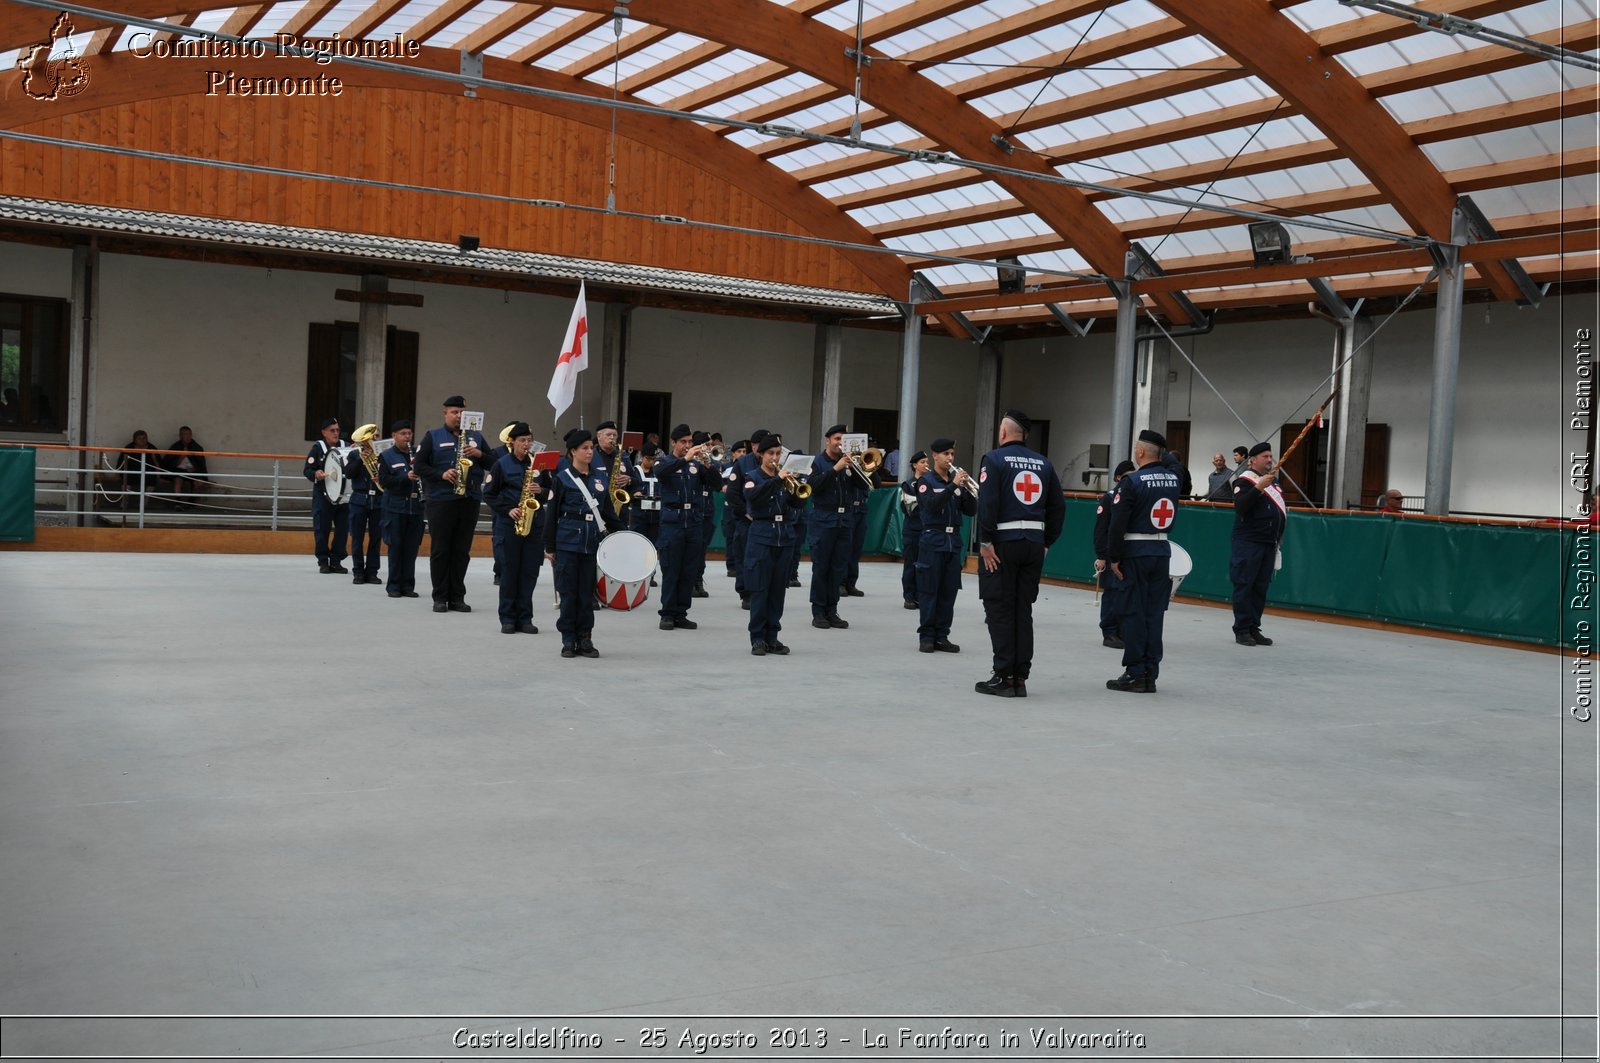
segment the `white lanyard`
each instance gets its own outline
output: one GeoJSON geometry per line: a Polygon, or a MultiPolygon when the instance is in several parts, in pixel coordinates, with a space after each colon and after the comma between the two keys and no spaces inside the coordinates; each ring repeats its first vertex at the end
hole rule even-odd
{"type": "Polygon", "coordinates": [[[589,507],[597,524],[603,529],[603,522],[597,501],[583,482],[574,475],[574,470],[570,467],[564,471],[568,478],[579,491],[589,507]]]}

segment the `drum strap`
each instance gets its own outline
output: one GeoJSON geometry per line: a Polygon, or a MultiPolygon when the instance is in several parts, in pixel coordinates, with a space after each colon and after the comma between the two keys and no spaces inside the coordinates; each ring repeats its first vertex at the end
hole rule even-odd
{"type": "Polygon", "coordinates": [[[580,493],[590,509],[597,524],[597,529],[603,536],[605,528],[597,501],[583,482],[575,476],[572,469],[568,468],[565,473],[568,479],[580,493]]]}

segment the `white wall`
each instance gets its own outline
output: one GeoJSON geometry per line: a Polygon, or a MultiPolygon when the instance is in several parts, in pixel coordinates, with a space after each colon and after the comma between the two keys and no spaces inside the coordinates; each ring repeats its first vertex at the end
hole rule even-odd
{"type": "MultiPolygon", "coordinates": [[[[209,449],[302,454],[308,322],[356,319],[357,305],[334,300],[334,289],[359,287],[355,277],[104,254],[98,344],[92,365],[92,443],[118,447],[139,427],[164,446],[186,422],[209,449]]],[[[1452,500],[1456,510],[1553,515],[1561,509],[1570,337],[1581,324],[1596,328],[1593,295],[1550,300],[1537,312],[1502,304],[1468,306],[1464,320],[1452,500]]],[[[816,326],[641,307],[633,313],[627,387],[672,392],[674,418],[737,439],[758,426],[771,427],[807,448],[823,425],[809,425],[816,326]]],[[[544,392],[572,306],[571,299],[447,285],[394,282],[391,290],[420,292],[425,306],[390,308],[391,324],[420,333],[417,421],[434,425],[442,397],[458,392],[496,428],[514,418],[530,418],[538,438],[557,444],[544,392]]],[[[1113,329],[1103,322],[1088,337],[1011,342],[1002,358],[1000,404],[1051,420],[1050,456],[1068,488],[1081,488],[1090,443],[1107,441],[1113,329]]],[[[1330,371],[1335,333],[1330,324],[1307,318],[1226,326],[1180,343],[1243,418],[1268,439],[1330,371]]],[[[1415,497],[1423,491],[1434,315],[1426,310],[1397,315],[1377,333],[1371,420],[1392,425],[1390,484],[1415,497]]],[[[945,433],[958,440],[958,460],[971,467],[991,442],[972,440],[979,353],[969,341],[924,337],[917,435],[908,452],[945,433]]],[[[897,330],[844,329],[840,418],[860,407],[898,408],[901,335],[897,330]]],[[[1175,352],[1169,417],[1192,421],[1190,468],[1203,484],[1211,453],[1246,441],[1248,434],[1175,352]]],[[[70,251],[0,241],[0,292],[69,297],[70,251]]],[[[599,420],[604,305],[590,300],[591,364],[581,396],[585,424],[599,420]]],[[[218,471],[241,471],[247,463],[218,461],[218,471]]],[[[561,419],[563,430],[579,420],[576,408],[561,419]]]]}

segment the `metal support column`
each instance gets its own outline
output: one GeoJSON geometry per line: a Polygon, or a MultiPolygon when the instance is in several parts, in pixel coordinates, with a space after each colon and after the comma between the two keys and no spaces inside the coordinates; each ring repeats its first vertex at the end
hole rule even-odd
{"type": "Polygon", "coordinates": [[[1454,244],[1437,247],[1441,264],[1437,288],[1431,393],[1425,487],[1425,514],[1446,516],[1449,512],[1455,412],[1459,371],[1460,339],[1464,269],[1458,248],[1468,242],[1467,226],[1463,213],[1458,209],[1453,213],[1452,236],[1454,244]]]}
{"type": "MultiPolygon", "coordinates": [[[[71,318],[69,326],[69,347],[68,392],[66,408],[66,443],[75,446],[88,445],[93,438],[92,429],[93,401],[90,383],[98,320],[99,260],[97,248],[91,244],[80,244],[73,247],[71,282],[71,318]]],[[[100,463],[98,456],[79,451],[75,453],[75,464],[80,471],[76,484],[69,480],[68,487],[84,493],[67,495],[67,513],[76,515],[75,523],[82,527],[86,516],[94,511],[95,471],[100,463]]]]}
{"type": "MultiPolygon", "coordinates": [[[[383,423],[386,380],[388,305],[384,298],[369,298],[360,304],[358,319],[355,425],[342,425],[341,430],[347,438],[358,425],[370,423],[377,425],[380,436],[386,434],[387,425],[383,423]]],[[[362,277],[361,289],[363,296],[387,296],[387,277],[376,274],[367,274],[362,277]]]]}
{"type": "MultiPolygon", "coordinates": [[[[1131,457],[1133,398],[1135,382],[1138,303],[1130,281],[1113,282],[1118,305],[1115,339],[1110,409],[1111,413],[1108,464],[1112,468],[1131,457]]],[[[1131,252],[1126,266],[1130,276],[1139,266],[1131,252]]]]}
{"type": "MultiPolygon", "coordinates": [[[[825,322],[816,326],[814,340],[813,390],[810,428],[803,438],[812,441],[814,452],[820,452],[823,442],[822,433],[825,428],[840,422],[839,412],[843,329],[837,322],[825,322]]],[[[797,441],[797,446],[805,445],[797,441]]]]}
{"type": "Polygon", "coordinates": [[[1163,336],[1151,338],[1139,337],[1136,347],[1136,375],[1133,396],[1132,421],[1129,435],[1138,430],[1149,429],[1165,436],[1169,410],[1171,343],[1163,336]]]}
{"type": "Polygon", "coordinates": [[[1329,478],[1331,490],[1325,504],[1334,508],[1353,508],[1360,505],[1365,455],[1365,437],[1369,409],[1374,349],[1370,339],[1373,333],[1373,321],[1369,318],[1353,315],[1339,322],[1339,341],[1334,358],[1340,366],[1336,383],[1340,390],[1333,409],[1329,478]]]}
{"type": "Polygon", "coordinates": [[[610,420],[625,428],[626,424],[626,365],[633,305],[627,303],[609,302],[604,305],[604,330],[601,339],[601,392],[598,423],[610,420]]]}
{"type": "MultiPolygon", "coordinates": [[[[970,461],[959,462],[975,474],[981,457],[996,445],[998,421],[998,392],[1003,345],[992,340],[987,340],[979,346],[978,374],[975,409],[974,432],[970,449],[970,461]]],[[[902,455],[908,455],[922,448],[914,441],[908,441],[902,438],[902,455]]]]}
{"type": "MultiPolygon", "coordinates": [[[[920,344],[922,324],[922,317],[917,308],[918,287],[913,280],[909,292],[909,301],[905,308],[905,330],[903,339],[900,393],[900,437],[903,441],[917,439],[917,408],[920,370],[920,344]]],[[[914,447],[904,452],[915,453],[914,447]]]]}

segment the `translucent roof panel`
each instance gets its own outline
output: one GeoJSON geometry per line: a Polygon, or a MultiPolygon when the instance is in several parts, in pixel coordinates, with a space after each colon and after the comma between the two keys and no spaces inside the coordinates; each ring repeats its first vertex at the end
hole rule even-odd
{"type": "Polygon", "coordinates": [[[766,60],[752,53],[736,50],[732,50],[722,54],[700,60],[691,67],[658,83],[649,92],[648,97],[652,102],[667,103],[683,96],[738,76],[754,67],[764,64],[766,60]]]}
{"type": "Polygon", "coordinates": [[[335,5],[305,32],[302,36],[319,37],[330,37],[336,32],[341,31],[356,19],[371,6],[370,0],[340,0],[335,5]]]}
{"type": "Polygon", "coordinates": [[[481,0],[429,41],[431,45],[444,48],[455,47],[471,35],[514,6],[509,0],[481,0]]]}
{"type": "Polygon", "coordinates": [[[1575,118],[1563,123],[1558,122],[1486,133],[1471,137],[1423,146],[1423,150],[1438,168],[1446,172],[1470,167],[1485,166],[1511,159],[1530,158],[1563,152],[1564,134],[1573,137],[1567,141],[1566,150],[1593,149],[1593,123],[1575,118]],[[1589,134],[1586,140],[1578,139],[1584,136],[1586,126],[1589,134]]]}
{"type": "Polygon", "coordinates": [[[372,39],[382,39],[391,38],[396,34],[409,30],[438,6],[436,0],[412,0],[398,11],[374,28],[369,35],[372,39]]]}

